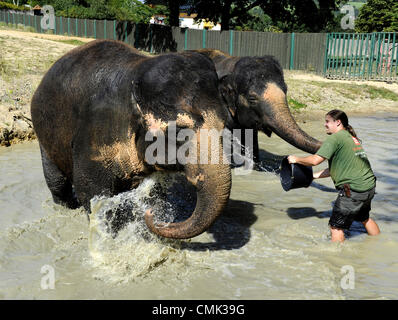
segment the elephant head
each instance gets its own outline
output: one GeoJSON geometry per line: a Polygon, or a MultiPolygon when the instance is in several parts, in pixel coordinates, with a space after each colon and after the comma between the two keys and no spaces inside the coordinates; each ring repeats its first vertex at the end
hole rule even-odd
{"type": "MultiPolygon", "coordinates": [[[[167,144],[170,140],[172,121],[175,125],[177,135],[182,129],[191,132],[191,143],[196,144],[196,156],[190,158],[190,162],[184,163],[170,153],[172,148],[166,146],[165,162],[145,163],[159,170],[184,170],[187,180],[195,186],[197,193],[197,200],[195,209],[191,216],[185,221],[173,223],[155,223],[153,213],[149,209],[145,215],[146,224],[151,231],[163,237],[176,238],[191,238],[207,230],[223,209],[228,201],[231,187],[231,171],[228,163],[223,163],[223,147],[220,137],[217,150],[210,150],[213,145],[209,142],[206,154],[210,156],[218,153],[219,162],[203,161],[200,136],[206,130],[214,129],[221,133],[230,116],[218,90],[218,78],[211,60],[197,53],[183,53],[159,56],[155,59],[149,59],[140,64],[133,80],[133,102],[135,111],[143,117],[143,127],[147,130],[160,130],[160,135],[164,135],[167,144]]],[[[150,147],[151,142],[143,141],[141,136],[137,144],[141,146],[141,154],[150,147]]],[[[174,140],[177,150],[184,142],[174,140]]],[[[206,139],[212,138],[208,135],[206,139]]]]}
{"type": "Polygon", "coordinates": [[[314,153],[319,149],[321,142],[311,137],[300,128],[292,116],[289,109],[286,95],[287,93],[287,87],[284,80],[283,71],[277,60],[270,56],[258,57],[247,57],[239,58],[222,56],[218,53],[215,59],[219,58],[219,63],[215,60],[218,74],[221,76],[220,83],[220,90],[229,107],[231,113],[241,127],[261,130],[269,136],[274,132],[283,139],[294,146],[302,150],[310,153],[314,153]],[[226,65],[229,70],[222,70],[226,65]]]}

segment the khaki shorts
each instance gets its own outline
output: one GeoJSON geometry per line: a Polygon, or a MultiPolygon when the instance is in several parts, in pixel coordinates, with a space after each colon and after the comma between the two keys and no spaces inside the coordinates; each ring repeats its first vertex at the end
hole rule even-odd
{"type": "Polygon", "coordinates": [[[369,217],[369,213],[371,209],[371,202],[374,196],[375,192],[375,187],[365,192],[356,192],[351,190],[351,196],[347,197],[344,192],[344,190],[339,190],[339,194],[336,200],[333,208],[332,215],[329,221],[329,225],[341,229],[349,229],[353,221],[365,222],[369,217]]]}

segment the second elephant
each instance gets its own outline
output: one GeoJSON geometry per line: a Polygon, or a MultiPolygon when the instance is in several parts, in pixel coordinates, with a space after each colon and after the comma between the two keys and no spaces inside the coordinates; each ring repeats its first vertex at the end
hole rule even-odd
{"type": "Polygon", "coordinates": [[[273,132],[292,145],[306,152],[314,154],[321,147],[321,142],[310,136],[299,127],[290,112],[287,100],[287,86],[284,80],[283,70],[278,61],[271,56],[255,57],[233,57],[219,50],[207,49],[195,50],[213,59],[220,82],[220,90],[227,104],[234,121],[234,128],[254,129],[254,159],[259,158],[257,131],[260,130],[270,137],[273,132]]]}

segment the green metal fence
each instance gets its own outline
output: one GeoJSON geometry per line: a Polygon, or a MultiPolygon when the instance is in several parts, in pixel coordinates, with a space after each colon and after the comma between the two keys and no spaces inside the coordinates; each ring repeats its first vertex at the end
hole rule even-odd
{"type": "MultiPolygon", "coordinates": [[[[321,74],[324,68],[324,55],[327,34],[303,34],[285,33],[226,31],[200,30],[154,25],[133,24],[127,21],[95,20],[55,17],[55,29],[50,31],[58,35],[64,35],[95,38],[100,39],[111,39],[120,40],[130,44],[139,49],[154,53],[205,48],[211,48],[220,50],[235,56],[253,56],[274,55],[284,69],[290,69],[314,71],[321,74]]],[[[26,13],[18,13],[0,9],[0,21],[14,27],[25,26],[36,32],[44,33],[49,31],[41,29],[41,16],[36,16],[26,13]]]]}
{"type": "Polygon", "coordinates": [[[363,33],[359,34],[341,33],[329,33],[327,39],[324,66],[324,77],[335,79],[368,80],[398,81],[398,33],[363,33]]]}

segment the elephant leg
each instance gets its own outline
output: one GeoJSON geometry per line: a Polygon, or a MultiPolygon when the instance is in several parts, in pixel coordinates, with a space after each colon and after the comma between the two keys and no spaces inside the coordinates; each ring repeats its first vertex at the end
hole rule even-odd
{"type": "MultiPolygon", "coordinates": [[[[139,178],[130,180],[124,180],[117,177],[113,174],[100,163],[90,160],[86,157],[78,154],[74,155],[74,162],[73,175],[75,192],[80,202],[86,210],[88,219],[90,219],[89,215],[91,212],[90,200],[95,196],[100,196],[111,197],[119,193],[127,191],[137,186],[142,179],[139,178]]],[[[122,202],[117,206],[106,211],[105,215],[107,230],[114,237],[116,236],[118,231],[124,227],[129,222],[135,219],[131,213],[132,209],[130,204],[127,202],[122,202]]]]}
{"type": "Polygon", "coordinates": [[[112,183],[108,172],[106,172],[102,166],[84,156],[74,153],[73,158],[73,175],[74,187],[78,200],[90,214],[90,201],[95,195],[113,196],[112,187],[112,183]]]}
{"type": "Polygon", "coordinates": [[[74,193],[72,185],[68,178],[63,174],[60,170],[48,157],[44,149],[40,146],[42,162],[43,169],[45,180],[55,203],[65,206],[71,209],[75,209],[80,206],[78,201],[74,193]]]}

